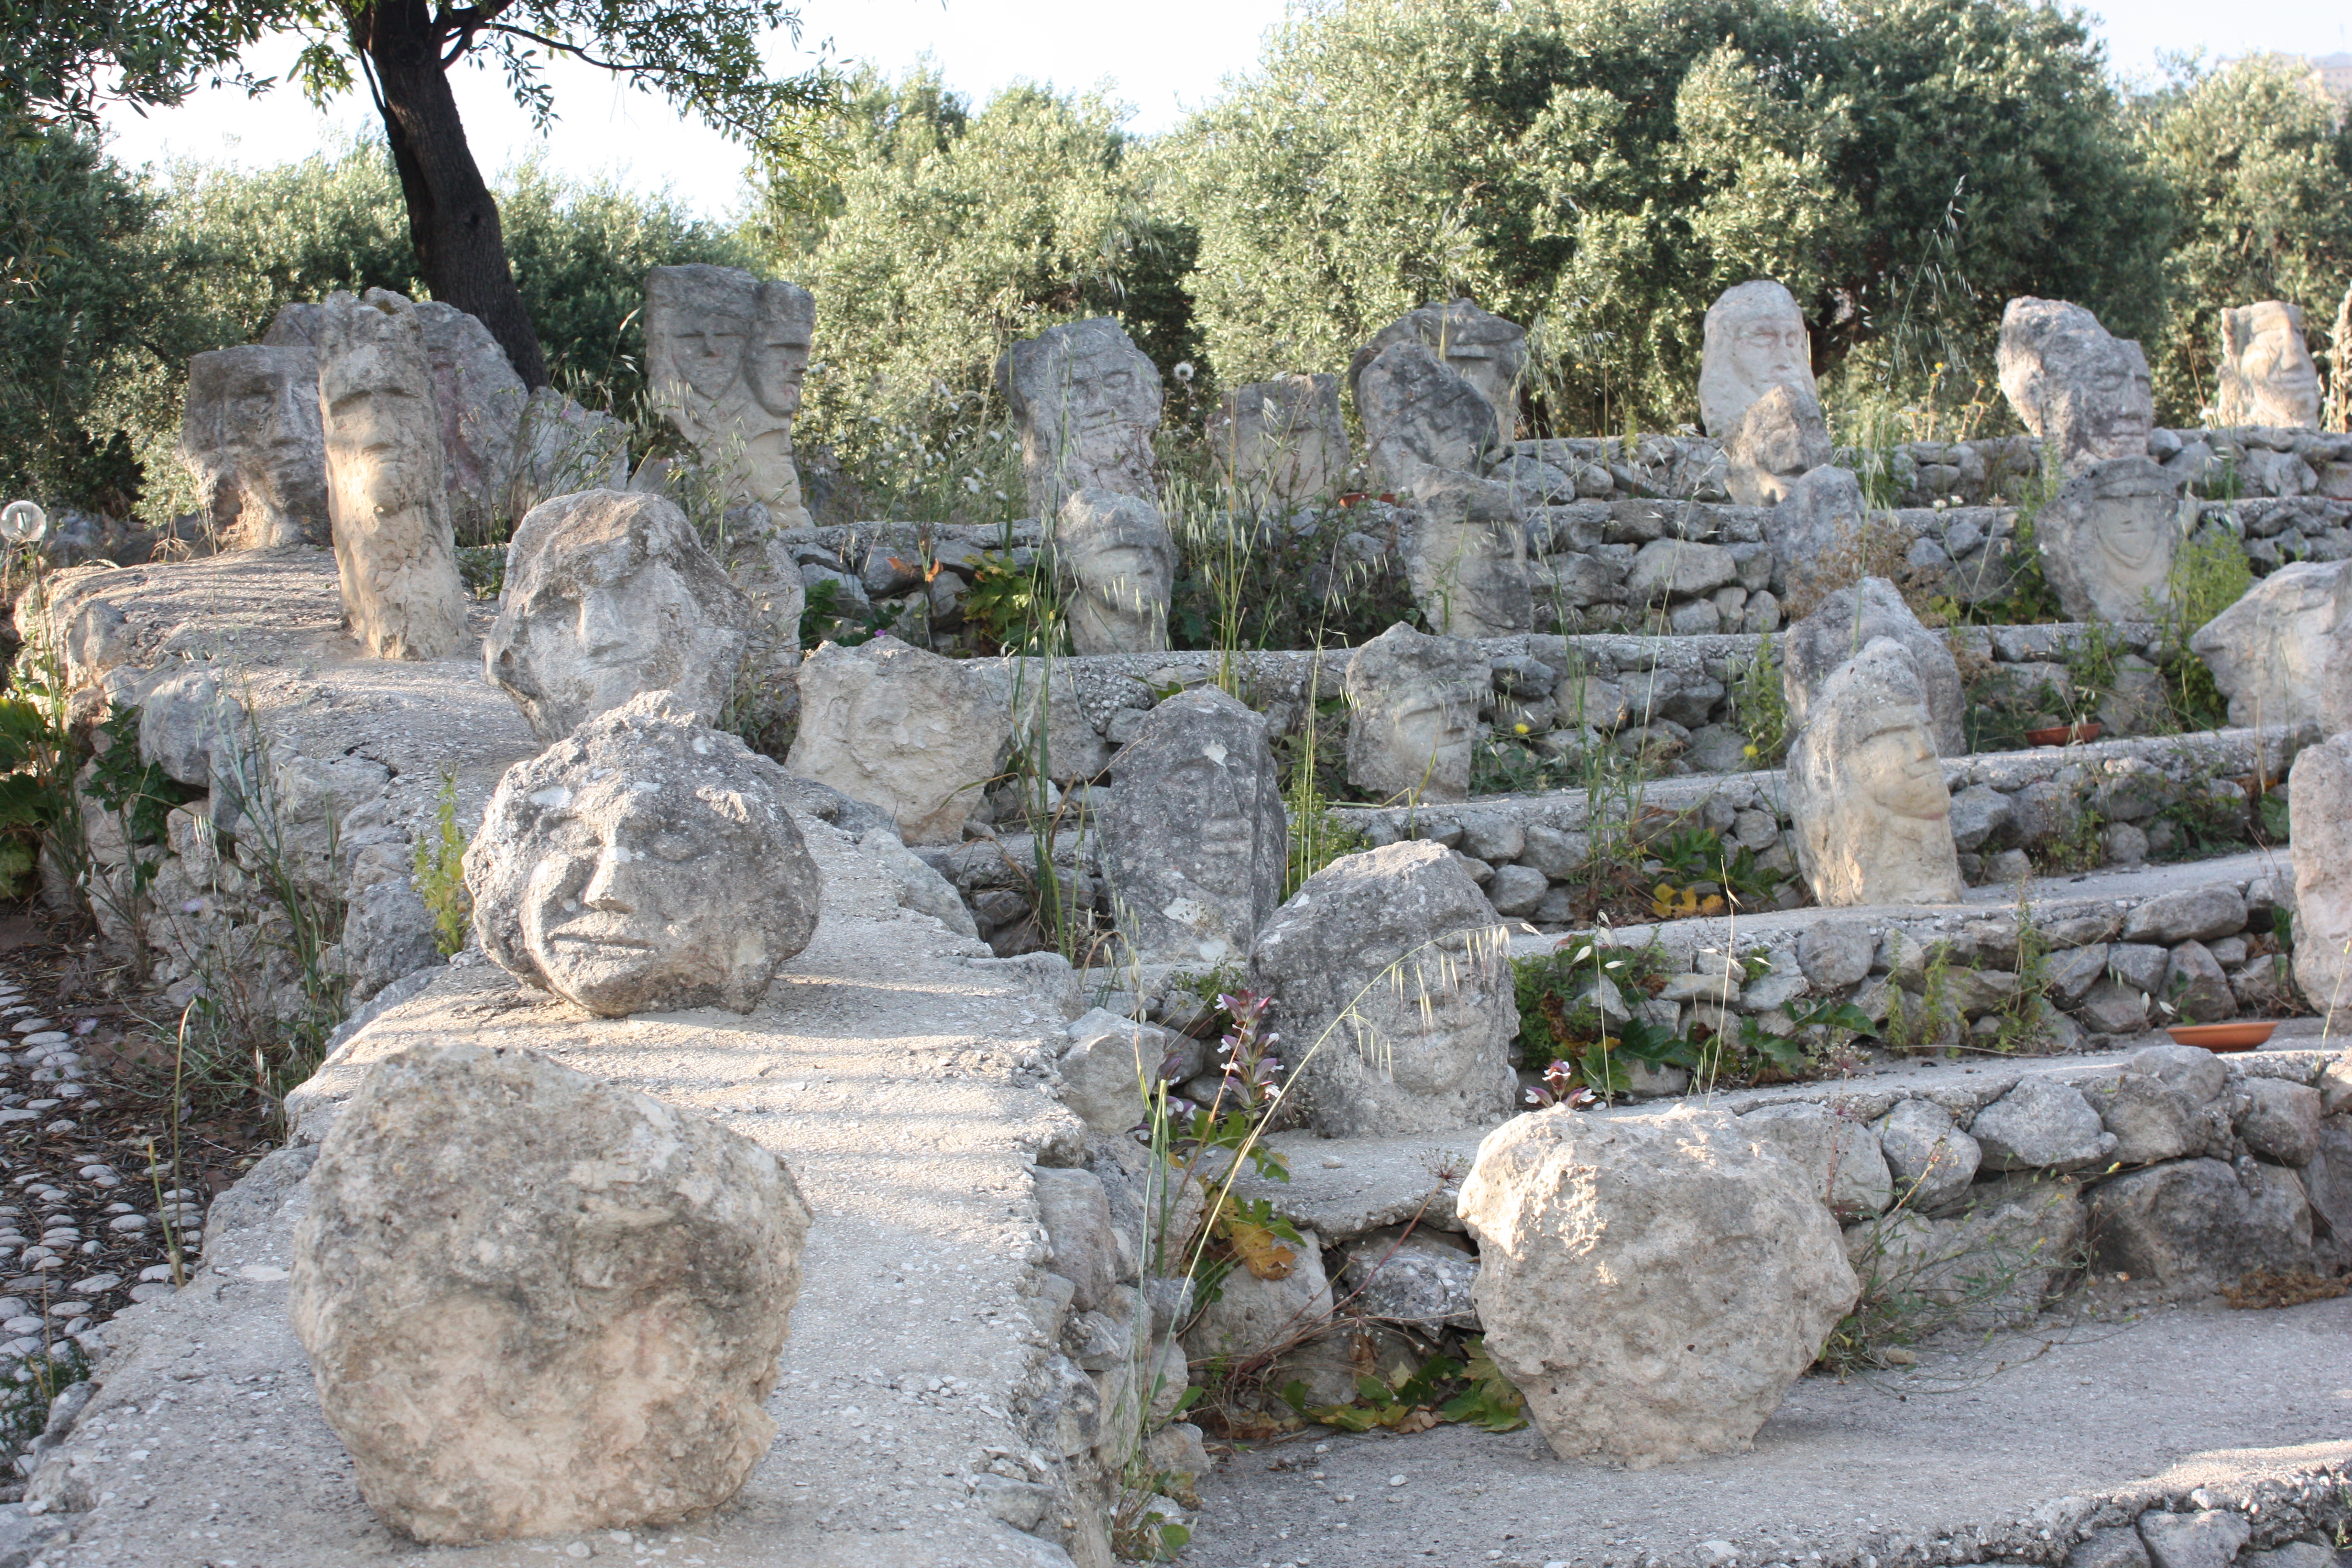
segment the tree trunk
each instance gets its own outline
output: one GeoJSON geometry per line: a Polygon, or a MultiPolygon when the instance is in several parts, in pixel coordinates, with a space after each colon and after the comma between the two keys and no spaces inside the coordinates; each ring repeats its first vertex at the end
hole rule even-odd
{"type": "Polygon", "coordinates": [[[478,317],[504,351],[527,387],[548,385],[544,356],[508,262],[496,204],[470,152],[440,52],[443,42],[433,22],[429,0],[386,0],[357,10],[352,24],[354,43],[372,61],[381,91],[381,110],[402,188],[422,273],[435,298],[478,317]]]}

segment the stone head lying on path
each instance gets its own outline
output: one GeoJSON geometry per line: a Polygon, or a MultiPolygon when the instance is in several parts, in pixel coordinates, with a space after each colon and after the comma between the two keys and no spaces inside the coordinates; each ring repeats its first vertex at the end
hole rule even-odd
{"type": "Polygon", "coordinates": [[[748,1014],[758,1003],[779,967],[806,946],[814,930],[823,884],[789,812],[790,779],[733,736],[709,729],[656,691],[597,718],[501,780],[465,861],[476,929],[489,957],[510,973],[604,1016],[718,1005],[748,1014]]]}

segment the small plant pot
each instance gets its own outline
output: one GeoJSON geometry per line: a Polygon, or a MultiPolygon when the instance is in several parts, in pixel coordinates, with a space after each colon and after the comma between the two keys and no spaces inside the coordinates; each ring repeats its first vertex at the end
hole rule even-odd
{"type": "Polygon", "coordinates": [[[2201,1047],[2218,1053],[2242,1052],[2255,1049],[2269,1039],[2277,1026],[2274,1022],[2232,1022],[2229,1023],[2170,1026],[2167,1031],[2176,1043],[2201,1047]]]}
{"type": "Polygon", "coordinates": [[[2057,747],[2086,743],[2097,739],[2104,728],[2099,721],[2084,721],[2070,725],[2063,725],[2027,731],[2024,737],[2032,745],[2057,747]]]}

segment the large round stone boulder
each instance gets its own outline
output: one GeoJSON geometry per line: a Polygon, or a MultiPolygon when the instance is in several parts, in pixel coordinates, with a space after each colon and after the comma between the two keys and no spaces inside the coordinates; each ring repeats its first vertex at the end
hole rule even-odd
{"type": "Polygon", "coordinates": [[[463,1043],[415,1048],[378,1064],[337,1119],[310,1177],[310,1207],[296,1234],[289,1306],[327,1419],[352,1455],[362,1496],[392,1529],[428,1543],[454,1543],[663,1523],[726,1501],[765,1454],[776,1428],[763,1411],[797,1294],[809,1215],[788,1170],[756,1143],[645,1096],[610,1086],[529,1053],[463,1043]]]}
{"type": "Polygon", "coordinates": [[[1744,1449],[1858,1296],[1833,1215],[1796,1164],[1757,1145],[1729,1115],[1710,1111],[1605,1117],[1556,1110],[1517,1117],[1485,1139],[1456,1207],[1482,1249],[1474,1295],[1489,1352],[1527,1400],[1531,1417],[1561,1458],[1635,1467],[1744,1449]]]}
{"type": "Polygon", "coordinates": [[[487,953],[509,973],[605,1016],[719,1005],[749,1014],[782,964],[805,948],[815,929],[824,883],[789,811],[793,783],[776,763],[669,705],[667,692],[651,692],[590,721],[537,758],[514,765],[500,781],[465,861],[476,931],[487,953]]]}

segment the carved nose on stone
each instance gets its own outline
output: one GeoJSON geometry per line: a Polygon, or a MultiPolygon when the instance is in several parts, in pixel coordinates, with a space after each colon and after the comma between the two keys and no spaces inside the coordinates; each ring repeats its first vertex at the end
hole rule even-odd
{"type": "Polygon", "coordinates": [[[630,879],[626,868],[632,857],[625,846],[606,845],[599,857],[590,881],[583,892],[583,901],[587,907],[609,912],[625,914],[634,912],[634,903],[627,896],[627,885],[630,879]]]}

